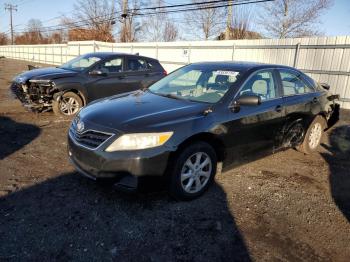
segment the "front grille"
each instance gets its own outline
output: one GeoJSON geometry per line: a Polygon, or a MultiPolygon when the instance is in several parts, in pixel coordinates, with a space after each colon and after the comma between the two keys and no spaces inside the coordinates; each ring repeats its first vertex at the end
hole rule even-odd
{"type": "Polygon", "coordinates": [[[109,138],[113,135],[102,132],[93,130],[88,130],[81,133],[77,132],[75,128],[75,125],[72,125],[69,131],[70,135],[75,141],[76,142],[81,145],[87,147],[91,149],[95,149],[101,145],[103,143],[109,138]]]}

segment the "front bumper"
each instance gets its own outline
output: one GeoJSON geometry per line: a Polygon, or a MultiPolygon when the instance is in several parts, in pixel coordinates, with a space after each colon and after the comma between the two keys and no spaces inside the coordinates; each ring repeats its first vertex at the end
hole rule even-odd
{"type": "Polygon", "coordinates": [[[101,149],[95,150],[91,150],[83,147],[75,143],[69,135],[68,138],[68,154],[71,162],[80,173],[94,180],[101,179],[119,179],[123,177],[129,177],[158,176],[162,176],[166,169],[170,152],[166,148],[162,147],[144,150],[125,152],[115,152],[109,153],[101,149]]]}

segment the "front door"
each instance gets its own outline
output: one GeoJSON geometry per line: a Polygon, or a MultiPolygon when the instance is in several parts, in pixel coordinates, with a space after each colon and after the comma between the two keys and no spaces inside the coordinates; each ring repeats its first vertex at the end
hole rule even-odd
{"type": "Polygon", "coordinates": [[[227,128],[226,143],[230,151],[231,160],[235,161],[250,160],[250,158],[266,154],[271,154],[280,136],[284,122],[284,112],[283,99],[280,93],[280,90],[276,75],[277,71],[264,69],[257,72],[252,73],[236,96],[236,100],[242,95],[259,95],[262,101],[260,105],[250,106],[240,106],[238,110],[227,109],[228,120],[226,124],[227,128]]]}
{"type": "Polygon", "coordinates": [[[97,65],[93,70],[100,72],[102,74],[88,75],[87,89],[89,101],[92,101],[97,99],[114,95],[126,92],[131,91],[126,84],[126,76],[124,71],[123,64],[124,60],[122,56],[117,56],[104,61],[97,65]]]}

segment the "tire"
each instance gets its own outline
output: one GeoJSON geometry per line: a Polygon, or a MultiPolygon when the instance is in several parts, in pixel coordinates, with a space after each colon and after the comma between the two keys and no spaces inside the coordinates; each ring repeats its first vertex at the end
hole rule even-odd
{"type": "Polygon", "coordinates": [[[297,148],[297,150],[304,153],[305,154],[310,154],[316,150],[320,143],[323,135],[323,132],[326,127],[326,120],[321,116],[316,116],[316,117],[310,125],[306,133],[303,141],[297,148]]]}
{"type": "Polygon", "coordinates": [[[80,96],[73,92],[67,92],[62,95],[61,99],[53,101],[52,106],[53,111],[56,115],[63,116],[73,116],[78,112],[81,107],[83,107],[83,102],[80,96]]]}
{"type": "Polygon", "coordinates": [[[169,169],[168,189],[171,196],[179,200],[190,200],[198,197],[204,193],[213,182],[217,166],[217,156],[215,151],[212,146],[204,142],[197,142],[190,145],[178,153],[169,169]],[[204,164],[205,161],[208,164],[204,164]],[[203,167],[201,169],[201,163],[203,167]]]}

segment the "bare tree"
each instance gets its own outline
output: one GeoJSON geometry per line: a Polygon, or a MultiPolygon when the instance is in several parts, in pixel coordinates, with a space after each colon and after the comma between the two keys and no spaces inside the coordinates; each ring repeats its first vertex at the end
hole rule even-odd
{"type": "Polygon", "coordinates": [[[74,6],[75,12],[72,18],[67,17],[61,21],[63,25],[69,28],[69,31],[75,30],[73,34],[71,32],[71,36],[75,39],[68,39],[71,40],[77,40],[81,39],[87,40],[110,41],[114,41],[113,35],[113,31],[115,23],[115,18],[116,14],[115,9],[114,0],[77,0],[74,6]]]}
{"type": "MultiPolygon", "coordinates": [[[[171,41],[175,41],[177,38],[179,33],[177,28],[175,24],[170,19],[167,14],[158,12],[157,14],[153,15],[147,17],[142,20],[142,31],[143,35],[142,39],[148,41],[160,42],[167,41],[165,42],[171,41]]],[[[161,0],[151,1],[152,6],[163,7],[165,3],[161,0]]]]}
{"type": "Polygon", "coordinates": [[[267,34],[273,37],[285,38],[294,37],[302,37],[318,35],[319,33],[315,26],[319,23],[319,18],[323,11],[330,7],[333,2],[333,0],[278,0],[271,3],[265,4],[261,13],[261,15],[258,20],[263,27],[267,34]]]}
{"type": "Polygon", "coordinates": [[[29,44],[39,44],[44,42],[44,39],[45,37],[43,33],[43,27],[42,22],[38,19],[31,19],[28,21],[27,30],[29,38],[29,44]]]}
{"type": "Polygon", "coordinates": [[[43,31],[43,26],[41,21],[37,19],[30,19],[27,24],[27,26],[26,31],[21,34],[16,35],[15,38],[15,43],[18,44],[44,44],[48,43],[48,40],[46,35],[43,31]]]}
{"type": "Polygon", "coordinates": [[[0,33],[0,45],[5,45],[9,43],[9,39],[7,35],[3,33],[0,33]]]}
{"type": "MultiPolygon", "coordinates": [[[[225,24],[226,20],[222,18],[226,16],[226,10],[223,8],[209,8],[214,6],[214,4],[207,4],[205,5],[201,5],[201,7],[208,7],[208,9],[203,9],[184,13],[185,17],[186,24],[186,28],[190,28],[194,35],[201,38],[206,40],[211,37],[219,35],[221,31],[225,28],[225,24]]],[[[192,0],[192,3],[200,3],[203,1],[197,0],[192,0]]]]}
{"type": "Polygon", "coordinates": [[[258,39],[262,38],[260,34],[256,32],[252,31],[252,24],[253,16],[250,8],[245,6],[232,6],[232,13],[228,11],[229,16],[228,17],[228,22],[226,30],[219,35],[217,39],[219,40],[244,39],[258,39]]]}
{"type": "Polygon", "coordinates": [[[58,44],[63,43],[64,39],[64,35],[63,30],[59,30],[55,32],[52,32],[48,37],[48,42],[51,44],[58,44]]]}
{"type": "Polygon", "coordinates": [[[166,42],[174,41],[178,39],[179,35],[179,33],[178,29],[174,23],[170,21],[166,21],[165,24],[163,31],[163,40],[166,42]]]}
{"type": "Polygon", "coordinates": [[[122,12],[121,22],[122,24],[121,29],[119,33],[120,37],[119,38],[120,42],[133,42],[137,41],[138,35],[141,31],[142,27],[140,20],[137,16],[140,12],[139,11],[141,6],[145,6],[142,0],[134,0],[130,1],[126,0],[119,0],[119,7],[122,12]]]}

